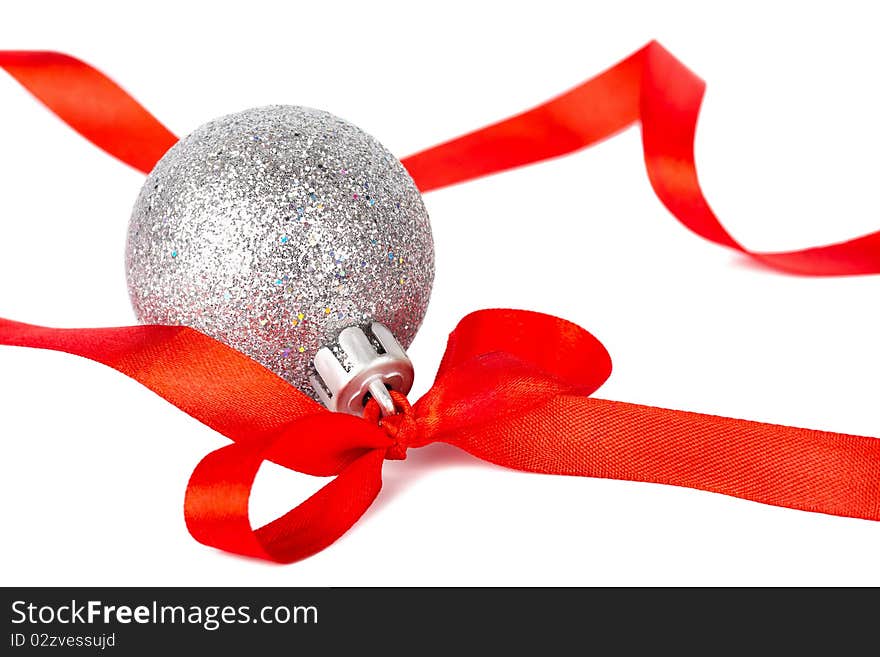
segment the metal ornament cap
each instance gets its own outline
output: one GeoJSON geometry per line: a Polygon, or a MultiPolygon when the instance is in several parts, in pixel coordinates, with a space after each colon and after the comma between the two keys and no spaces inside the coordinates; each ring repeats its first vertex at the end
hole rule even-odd
{"type": "Polygon", "coordinates": [[[359,326],[350,326],[340,332],[334,345],[321,347],[314,359],[314,366],[318,376],[311,376],[311,383],[319,400],[330,410],[361,416],[369,397],[374,398],[379,405],[383,415],[395,414],[395,406],[388,389],[394,390],[406,395],[412,387],[414,375],[413,366],[405,351],[387,327],[375,321],[369,327],[370,336],[359,326]]]}

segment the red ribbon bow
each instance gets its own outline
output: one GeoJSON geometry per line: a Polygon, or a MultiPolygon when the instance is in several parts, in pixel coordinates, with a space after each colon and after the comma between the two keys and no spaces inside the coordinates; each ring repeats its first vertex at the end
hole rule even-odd
{"type": "Polygon", "coordinates": [[[71,352],[104,363],[145,384],[171,402],[235,442],[205,456],[190,478],[185,504],[186,525],[197,541],[232,552],[286,563],[304,558],[333,543],[360,517],[380,491],[382,460],[405,458],[406,450],[439,441],[454,445],[479,458],[511,468],[542,473],[601,477],[687,486],[786,507],[880,520],[880,440],[636,405],[588,397],[610,376],[612,360],[600,342],[586,331],[562,319],[528,311],[484,310],[465,317],[452,334],[433,387],[411,407],[403,396],[394,395],[400,413],[381,419],[373,401],[364,419],[328,411],[248,357],[190,328],[149,326],[108,329],[49,329],[0,320],[2,342],[71,352]],[[337,477],[308,499],[278,519],[254,531],[247,516],[250,491],[261,463],[267,460],[309,475],[337,477]]]}
{"type": "MultiPolygon", "coordinates": [[[[433,388],[413,406],[396,394],[397,414],[381,419],[373,402],[363,419],[330,413],[272,373],[233,349],[187,327],[154,326],[99,329],[50,329],[0,319],[0,343],[66,351],[109,365],[146,385],[178,407],[235,441],[203,458],[190,479],[185,502],[186,524],[196,540],[231,552],[283,562],[304,558],[331,544],[357,520],[380,491],[382,460],[405,458],[407,450],[441,440],[505,467],[544,473],[602,477],[680,485],[798,509],[880,520],[880,440],[608,401],[589,397],[611,373],[611,361],[603,346],[586,331],[564,320],[526,311],[486,310],[467,316],[453,332],[433,388]],[[278,519],[254,531],[248,517],[248,498],[258,468],[265,459],[307,474],[336,477],[318,492],[278,519]]],[[[826,247],[776,254],[752,253],[733,240],[713,214],[699,187],[693,157],[693,140],[704,84],[658,44],[651,43],[608,71],[537,108],[403,160],[423,192],[573,151],[609,136],[636,121],[641,121],[646,166],[656,194],[679,220],[702,237],[737,250],[780,270],[813,275],[880,273],[880,232],[826,247]]],[[[65,54],[41,52],[0,52],[0,65],[83,136],[130,165],[147,172],[177,138],[126,93],[95,69],[65,54]]]]}

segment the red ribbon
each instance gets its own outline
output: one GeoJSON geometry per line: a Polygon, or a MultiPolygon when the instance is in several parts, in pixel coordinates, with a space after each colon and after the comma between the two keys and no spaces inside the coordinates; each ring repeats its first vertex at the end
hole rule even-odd
{"type": "MultiPolygon", "coordinates": [[[[502,466],[543,473],[604,477],[687,486],[791,508],[880,520],[880,440],[608,401],[589,397],[611,373],[611,360],[602,345],[586,331],[564,320],[526,311],[486,310],[467,316],[453,332],[433,388],[413,406],[397,394],[398,414],[380,419],[373,401],[363,419],[330,413],[272,373],[236,351],[187,327],[154,326],[99,329],[50,329],[0,319],[0,343],[65,351],[104,363],[143,383],[173,404],[235,441],[203,458],[189,481],[185,504],[186,524],[196,540],[231,552],[282,562],[300,560],[330,545],[356,521],[380,491],[382,461],[404,458],[407,450],[441,440],[502,466]],[[279,519],[254,531],[248,517],[248,498],[258,468],[265,459],[307,474],[336,478],[279,519]]],[[[657,196],[684,225],[705,238],[740,251],[778,269],[815,276],[880,272],[880,232],[831,246],[767,255],[746,250],[725,231],[701,194],[693,158],[693,140],[704,84],[658,44],[653,42],[605,73],[537,108],[403,160],[423,191],[568,153],[604,139],[637,120],[641,122],[646,166],[657,196]]],[[[145,172],[177,139],[124,91],[96,70],[64,54],[41,52],[0,52],[0,65],[71,126],[102,149],[145,172]]]]}
{"type": "Polygon", "coordinates": [[[382,460],[405,458],[406,450],[439,441],[455,445],[482,459],[511,468],[543,473],[602,477],[680,485],[798,509],[880,520],[880,440],[649,407],[588,397],[610,376],[611,360],[603,346],[588,332],[562,319],[527,311],[483,310],[466,317],[453,332],[432,389],[413,406],[395,392],[399,413],[380,420],[373,401],[364,419],[328,411],[246,356],[190,328],[150,326],[108,329],[49,329],[0,320],[2,343],[67,351],[104,363],[137,380],[199,420],[235,441],[211,453],[197,466],[189,482],[185,504],[186,524],[196,540],[231,552],[283,562],[300,560],[330,545],[358,519],[380,491],[382,460]],[[251,529],[247,503],[257,471],[264,459],[307,474],[337,478],[282,517],[257,530],[251,529]],[[533,348],[538,335],[542,349],[533,348]]]}
{"type": "MultiPolygon", "coordinates": [[[[718,221],[700,190],[694,159],[694,139],[705,83],[656,42],[652,42],[602,74],[533,109],[401,160],[424,193],[435,189],[580,150],[609,137],[638,121],[641,125],[645,163],[650,182],[661,201],[686,227],[708,240],[741,252],[772,268],[803,275],[847,275],[880,273],[880,231],[832,245],[779,253],[758,253],[741,246],[718,221]]],[[[146,174],[177,138],[116,84],[92,67],[67,55],[52,52],[0,51],[0,66],[68,124],[100,148],[146,174]]]]}

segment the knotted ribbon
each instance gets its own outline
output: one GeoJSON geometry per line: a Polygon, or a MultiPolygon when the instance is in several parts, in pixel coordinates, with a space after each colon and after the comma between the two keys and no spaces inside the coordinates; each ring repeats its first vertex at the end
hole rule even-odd
{"type": "Polygon", "coordinates": [[[562,319],[529,311],[485,310],[466,316],[452,333],[433,387],[412,406],[395,392],[398,414],[381,419],[373,401],[363,419],[328,411],[248,357],[190,328],[151,326],[108,329],[49,329],[0,320],[2,343],[67,351],[108,365],[146,385],[172,403],[234,441],[203,458],[190,478],[185,501],[186,524],[197,541],[235,553],[287,563],[304,558],[331,544],[361,516],[380,491],[383,460],[405,458],[407,450],[443,441],[500,466],[541,473],[589,476],[681,485],[798,509],[880,520],[880,443],[878,439],[765,424],[598,399],[589,397],[611,373],[611,359],[601,343],[588,332],[562,319]],[[267,460],[308,475],[336,477],[318,492],[280,518],[254,531],[247,516],[249,495],[260,465],[267,460]]]}
{"type": "MultiPolygon", "coordinates": [[[[0,343],[65,351],[106,364],[143,383],[176,406],[234,441],[203,458],[190,478],[183,510],[190,533],[200,542],[235,553],[286,563],[304,558],[331,544],[363,514],[380,490],[382,461],[405,458],[407,450],[440,441],[454,445],[477,457],[510,468],[543,473],[603,477],[686,486],[797,509],[880,520],[880,440],[602,400],[590,396],[611,373],[610,356],[592,335],[565,320],[526,311],[484,310],[465,317],[452,334],[433,387],[413,405],[395,393],[398,413],[381,419],[373,401],[362,418],[331,413],[246,356],[187,327],[156,326],[92,329],[51,329],[0,319],[0,343]],[[248,516],[248,498],[259,467],[267,460],[306,474],[336,478],[281,517],[254,531],[248,516]]],[[[699,189],[692,145],[705,84],[654,41],[604,73],[539,107],[402,160],[423,192],[578,150],[640,121],[646,166],[654,191],[670,211],[694,233],[781,270],[810,276],[880,273],[880,232],[828,246],[782,253],[753,253],[734,240],[715,217],[699,189]]],[[[58,52],[0,52],[0,66],[83,136],[129,165],[147,173],[177,138],[106,76],[78,60],[58,52]]]]}

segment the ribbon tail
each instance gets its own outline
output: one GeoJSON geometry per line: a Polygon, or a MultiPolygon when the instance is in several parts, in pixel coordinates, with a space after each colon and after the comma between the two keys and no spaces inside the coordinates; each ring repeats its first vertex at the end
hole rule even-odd
{"type": "Polygon", "coordinates": [[[252,528],[248,514],[248,506],[251,490],[259,468],[266,456],[264,447],[253,444],[231,444],[210,454],[197,465],[188,485],[184,508],[187,527],[193,537],[203,544],[237,554],[284,563],[301,560],[331,545],[357,521],[374,500],[381,488],[381,471],[385,450],[373,449],[345,467],[337,477],[309,498],[283,516],[256,530],[252,528]]]}
{"type": "Polygon", "coordinates": [[[786,252],[763,253],[749,250],[734,239],[713,212],[699,185],[694,154],[696,128],[706,84],[656,41],[644,50],[644,71],[641,79],[640,110],[645,165],[653,189],[660,200],[679,221],[692,231],[711,242],[728,247],[773,268],[793,274],[812,276],[856,275],[880,273],[880,231],[835,244],[786,252]]]}
{"type": "Polygon", "coordinates": [[[421,190],[425,192],[578,151],[605,139],[636,122],[641,122],[645,166],[652,186],[659,199],[683,225],[706,240],[733,249],[772,268],[796,274],[818,276],[880,273],[880,231],[832,245],[778,253],[757,253],[740,245],[715,216],[699,185],[694,154],[696,127],[706,84],[658,43],[653,41],[613,67],[569,91],[530,110],[417,153],[401,160],[421,190]]]}
{"type": "Polygon", "coordinates": [[[570,395],[560,395],[541,407],[517,417],[509,417],[469,434],[466,429],[445,440],[480,458],[510,468],[541,473],[598,477],[675,485],[714,492],[777,506],[880,521],[880,439],[782,426],[570,395]]]}
{"type": "Polygon", "coordinates": [[[535,108],[406,157],[401,161],[423,193],[581,150],[610,137],[639,120],[640,84],[648,45],[597,76],[535,108]]]}
{"type": "Polygon", "coordinates": [[[297,418],[317,413],[326,413],[325,409],[276,375],[237,351],[193,329],[176,326],[144,326],[86,329],[55,329],[20,323],[0,318],[0,345],[24,346],[66,352],[104,364],[138,381],[196,419],[234,440],[257,440],[277,434],[280,428],[297,418]]]}
{"type": "Polygon", "coordinates": [[[140,171],[148,173],[167,150],[177,142],[177,137],[172,133],[130,95],[103,73],[75,58],[62,53],[45,51],[0,51],[0,66],[49,109],[81,135],[102,150],[140,171]]]}

